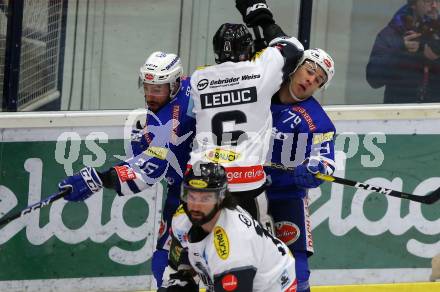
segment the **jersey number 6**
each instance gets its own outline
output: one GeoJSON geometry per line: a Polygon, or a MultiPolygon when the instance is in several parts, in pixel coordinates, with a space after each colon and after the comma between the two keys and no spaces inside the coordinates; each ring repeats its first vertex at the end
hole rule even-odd
{"type": "Polygon", "coordinates": [[[213,140],[216,140],[218,146],[227,145],[238,146],[243,140],[247,140],[248,138],[247,134],[243,131],[240,130],[224,132],[224,122],[234,122],[234,124],[242,124],[247,122],[246,116],[244,112],[237,110],[232,111],[222,112],[215,114],[212,120],[212,126],[213,140]]]}

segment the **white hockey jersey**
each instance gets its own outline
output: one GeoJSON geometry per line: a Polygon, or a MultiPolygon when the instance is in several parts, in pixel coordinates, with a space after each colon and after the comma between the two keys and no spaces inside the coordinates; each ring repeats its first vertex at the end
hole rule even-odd
{"type": "MultiPolygon", "coordinates": [[[[265,182],[265,174],[263,168],[268,150],[272,126],[270,107],[272,97],[279,89],[283,81],[284,67],[287,63],[281,52],[282,48],[270,47],[256,54],[252,61],[248,61],[235,63],[229,62],[203,68],[194,72],[191,78],[191,94],[194,101],[194,110],[196,121],[196,135],[189,163],[191,167],[197,161],[215,162],[222,164],[227,172],[230,191],[244,191],[256,189],[265,182]]],[[[303,48],[298,41],[299,50],[303,48]]]]}
{"type": "Polygon", "coordinates": [[[292,292],[296,291],[295,260],[286,245],[272,236],[255,220],[244,210],[240,206],[233,210],[222,208],[220,216],[213,231],[197,242],[190,242],[191,234],[189,234],[192,224],[181,206],[172,220],[172,233],[179,241],[183,248],[187,248],[189,261],[204,283],[208,291],[227,291],[292,292]]]}

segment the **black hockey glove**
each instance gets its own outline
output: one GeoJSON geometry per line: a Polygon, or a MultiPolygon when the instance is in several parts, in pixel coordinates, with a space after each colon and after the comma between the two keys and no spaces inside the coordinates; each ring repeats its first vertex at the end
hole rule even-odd
{"type": "Polygon", "coordinates": [[[244,21],[248,27],[260,26],[263,27],[267,25],[274,24],[275,22],[272,14],[267,5],[265,0],[235,0],[236,6],[242,16],[244,21]]]}
{"type": "Polygon", "coordinates": [[[199,292],[198,284],[194,280],[190,271],[181,270],[177,272],[170,275],[170,279],[163,283],[161,287],[156,292],[199,292]]]}

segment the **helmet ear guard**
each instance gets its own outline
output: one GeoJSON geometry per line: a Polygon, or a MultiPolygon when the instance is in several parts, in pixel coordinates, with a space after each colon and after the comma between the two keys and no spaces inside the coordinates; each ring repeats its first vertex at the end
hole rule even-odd
{"type": "Polygon", "coordinates": [[[239,24],[225,23],[219,27],[213,38],[213,46],[215,57],[215,63],[221,63],[229,61],[236,62],[248,60],[252,57],[253,53],[253,39],[251,34],[245,25],[239,24]]]}
{"type": "Polygon", "coordinates": [[[174,98],[178,92],[180,88],[181,84],[181,78],[183,74],[183,69],[180,58],[176,54],[166,53],[158,51],[151,54],[144,63],[141,67],[139,71],[139,77],[138,82],[140,88],[144,83],[151,84],[169,84],[170,88],[170,98],[174,98]]]}

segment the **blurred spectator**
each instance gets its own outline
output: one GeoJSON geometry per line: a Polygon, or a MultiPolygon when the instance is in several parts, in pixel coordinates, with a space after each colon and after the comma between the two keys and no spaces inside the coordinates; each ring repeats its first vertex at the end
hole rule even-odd
{"type": "Polygon", "coordinates": [[[366,78],[371,87],[378,88],[385,86],[384,103],[440,102],[440,37],[439,0],[408,0],[406,5],[399,9],[385,28],[377,35],[366,70],[366,78]]]}

